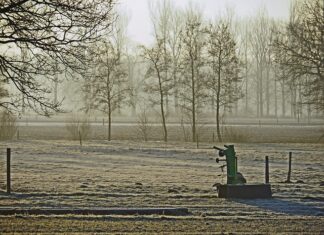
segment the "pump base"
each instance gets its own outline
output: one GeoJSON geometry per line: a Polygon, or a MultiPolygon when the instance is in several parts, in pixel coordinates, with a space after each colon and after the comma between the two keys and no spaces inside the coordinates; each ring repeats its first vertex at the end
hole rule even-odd
{"type": "Polygon", "coordinates": [[[221,198],[242,198],[246,199],[265,198],[272,198],[271,185],[269,184],[246,184],[236,185],[227,184],[223,185],[217,185],[218,197],[221,198]]]}

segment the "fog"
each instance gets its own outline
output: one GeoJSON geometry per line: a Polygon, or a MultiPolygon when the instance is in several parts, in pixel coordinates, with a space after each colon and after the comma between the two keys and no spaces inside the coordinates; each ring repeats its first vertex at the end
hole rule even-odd
{"type": "Polygon", "coordinates": [[[47,1],[25,0],[2,0],[0,6],[0,156],[0,233],[74,233],[219,234],[275,234],[279,233],[310,234],[322,234],[324,225],[323,215],[324,99],[323,28],[324,20],[322,0],[120,0],[59,0],[47,1]]]}

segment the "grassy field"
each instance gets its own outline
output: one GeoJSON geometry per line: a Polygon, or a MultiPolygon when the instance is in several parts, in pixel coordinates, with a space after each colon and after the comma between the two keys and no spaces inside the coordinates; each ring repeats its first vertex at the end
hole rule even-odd
{"type": "MultiPolygon", "coordinates": [[[[46,233],[50,232],[65,233],[69,232],[108,233],[184,233],[216,234],[231,233],[254,234],[324,234],[324,161],[324,145],[320,143],[262,143],[239,143],[235,144],[239,162],[239,171],[243,173],[249,182],[264,182],[264,156],[270,156],[270,178],[274,198],[270,200],[227,200],[218,198],[215,189],[211,186],[216,182],[225,183],[225,175],[215,161],[215,152],[211,147],[216,144],[221,147],[222,143],[201,142],[198,149],[195,143],[175,141],[167,143],[157,141],[141,142],[143,141],[115,140],[110,142],[103,140],[95,140],[83,141],[82,146],[76,141],[49,139],[57,132],[64,133],[63,127],[54,131],[53,127],[37,127],[27,126],[37,134],[28,138],[33,132],[22,131],[19,140],[0,142],[3,156],[0,161],[0,208],[104,208],[121,207],[125,208],[144,207],[187,207],[191,214],[186,216],[94,216],[66,215],[62,216],[44,215],[35,216],[29,215],[0,216],[0,233],[46,233]],[[12,195],[5,194],[5,150],[8,146],[12,148],[12,195]],[[293,152],[292,183],[284,183],[287,176],[287,160],[289,151],[293,152]]],[[[311,132],[299,131],[298,136],[311,136],[311,132]]],[[[93,130],[92,136],[105,132],[102,127],[100,131],[93,130]]],[[[314,140],[321,133],[313,131],[314,140]]]]}
{"type": "Polygon", "coordinates": [[[190,234],[322,234],[321,226],[323,225],[323,221],[319,219],[306,218],[302,219],[298,218],[288,218],[284,217],[272,218],[227,218],[191,217],[186,218],[148,217],[119,218],[113,217],[80,217],[68,216],[59,218],[55,217],[32,217],[22,217],[18,218],[12,217],[1,218],[0,223],[2,233],[60,233],[66,233],[70,232],[77,233],[146,233],[153,234],[157,233],[190,234]]]}
{"type": "MultiPolygon", "coordinates": [[[[227,125],[221,128],[224,141],[240,143],[320,143],[324,144],[324,125],[311,125],[307,126],[297,125],[277,125],[227,125]]],[[[71,135],[66,129],[64,122],[48,125],[42,125],[42,123],[23,123],[18,127],[19,135],[15,137],[24,140],[29,140],[33,139],[40,140],[67,140],[71,139],[71,135]]],[[[112,139],[117,140],[144,141],[143,135],[139,130],[138,124],[124,124],[120,123],[112,126],[112,139]]],[[[191,142],[191,126],[183,126],[176,124],[168,126],[168,140],[174,142],[191,142]]],[[[197,136],[200,142],[213,142],[217,141],[215,126],[203,124],[197,126],[197,136]]],[[[88,139],[97,140],[103,140],[107,139],[107,125],[96,123],[96,125],[91,125],[88,139]]],[[[163,141],[163,136],[162,127],[158,125],[150,125],[148,128],[148,141],[163,141]]]]}

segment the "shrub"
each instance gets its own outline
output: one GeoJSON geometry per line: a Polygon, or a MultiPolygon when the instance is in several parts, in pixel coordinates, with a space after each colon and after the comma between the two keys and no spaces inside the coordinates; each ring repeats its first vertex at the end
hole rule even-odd
{"type": "Polygon", "coordinates": [[[66,123],[66,130],[68,131],[69,135],[72,140],[82,140],[89,139],[91,134],[91,126],[88,118],[86,117],[80,117],[72,116],[66,123]]]}
{"type": "Polygon", "coordinates": [[[250,135],[245,131],[238,128],[232,127],[226,126],[228,127],[223,127],[223,137],[224,141],[227,141],[236,143],[249,142],[250,138],[250,135]]]}
{"type": "Polygon", "coordinates": [[[17,118],[7,111],[4,111],[0,113],[0,140],[12,140],[15,135],[17,131],[16,119],[17,118]]]}
{"type": "Polygon", "coordinates": [[[181,115],[180,122],[180,126],[183,136],[183,141],[186,142],[190,141],[191,133],[192,130],[191,130],[190,126],[186,125],[185,119],[183,115],[181,115]]]}
{"type": "Polygon", "coordinates": [[[144,110],[138,115],[137,128],[138,131],[142,137],[144,141],[148,141],[149,135],[151,131],[152,126],[151,125],[146,111],[144,110]]]}

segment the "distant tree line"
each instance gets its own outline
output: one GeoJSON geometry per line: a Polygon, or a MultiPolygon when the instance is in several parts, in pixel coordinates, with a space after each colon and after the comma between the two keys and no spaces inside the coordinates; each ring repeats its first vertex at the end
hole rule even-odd
{"type": "Polygon", "coordinates": [[[237,19],[230,10],[212,21],[203,18],[203,12],[198,6],[191,4],[185,9],[178,9],[168,0],[150,2],[150,12],[153,29],[153,43],[149,45],[136,45],[127,36],[127,27],[128,19],[123,15],[116,16],[114,9],[115,2],[103,0],[81,1],[76,5],[71,1],[59,0],[51,1],[6,1],[0,8],[0,49],[6,51],[0,58],[0,100],[3,107],[29,107],[41,113],[48,114],[52,111],[58,111],[60,103],[55,94],[53,100],[48,94],[57,92],[58,74],[70,75],[77,80],[82,92],[83,109],[87,114],[97,110],[104,113],[108,120],[108,129],[107,138],[111,139],[111,125],[114,112],[121,114],[123,109],[130,109],[132,114],[142,116],[150,111],[156,113],[160,118],[164,142],[168,140],[168,120],[170,116],[179,118],[179,122],[190,124],[191,141],[196,141],[200,123],[206,115],[214,115],[218,140],[222,141],[221,124],[227,116],[288,117],[301,118],[324,114],[324,83],[323,72],[324,64],[323,41],[324,29],[323,0],[297,1],[292,5],[289,21],[285,22],[270,18],[262,7],[254,18],[237,19]],[[9,82],[21,93],[14,97],[7,88],[9,82]]]}

